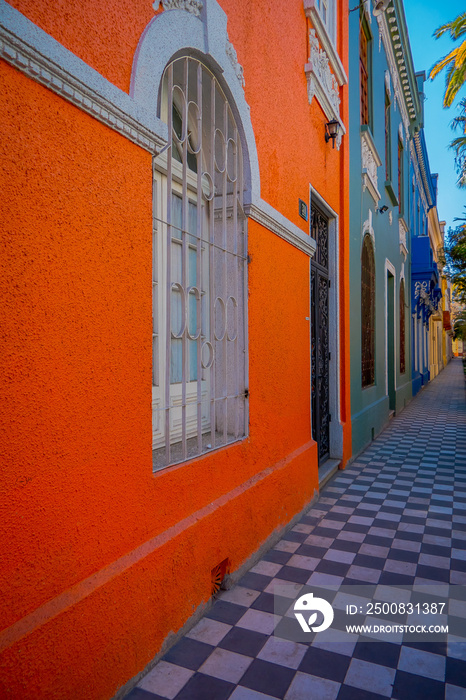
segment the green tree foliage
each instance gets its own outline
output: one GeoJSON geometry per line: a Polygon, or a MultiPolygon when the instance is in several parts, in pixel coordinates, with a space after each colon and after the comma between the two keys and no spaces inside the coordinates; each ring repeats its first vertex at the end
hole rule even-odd
{"type": "MultiPolygon", "coordinates": [[[[444,102],[443,103],[444,107],[450,107],[458,92],[466,81],[466,39],[464,39],[460,45],[456,47],[448,54],[435,63],[431,70],[429,75],[430,79],[434,79],[439,73],[446,69],[444,102]]],[[[466,11],[456,17],[456,19],[441,26],[434,31],[434,35],[437,39],[448,32],[452,40],[456,41],[466,34],[466,11]]]]}
{"type": "Polygon", "coordinates": [[[445,262],[447,266],[449,276],[454,287],[454,295],[455,299],[461,306],[466,306],[466,206],[465,208],[465,216],[455,218],[455,221],[463,222],[454,229],[449,228],[448,235],[448,242],[445,246],[444,253],[445,262]]]}
{"type": "Polygon", "coordinates": [[[453,327],[454,333],[454,338],[457,339],[466,340],[466,310],[462,310],[456,317],[453,327]]]}

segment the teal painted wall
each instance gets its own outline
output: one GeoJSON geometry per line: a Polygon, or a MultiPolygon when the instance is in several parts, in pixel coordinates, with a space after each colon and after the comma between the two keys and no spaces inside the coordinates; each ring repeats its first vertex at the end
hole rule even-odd
{"type": "MultiPolygon", "coordinates": [[[[351,403],[353,455],[357,455],[388,423],[392,410],[399,413],[412,397],[411,376],[410,290],[411,286],[409,251],[406,258],[400,251],[398,188],[398,144],[401,119],[399,104],[395,105],[393,83],[390,79],[390,125],[391,187],[386,183],[385,142],[385,102],[386,88],[385,73],[389,69],[383,41],[380,46],[378,26],[374,16],[368,27],[372,35],[370,57],[371,76],[370,85],[370,120],[369,131],[382,164],[377,167],[377,189],[381,199],[376,203],[368,188],[363,188],[363,163],[361,151],[361,128],[360,107],[359,46],[360,14],[352,11],[349,17],[349,82],[353,87],[349,92],[350,184],[350,287],[351,403]],[[362,389],[361,356],[361,254],[363,235],[368,230],[373,238],[375,261],[375,383],[369,387],[362,389]],[[399,303],[400,281],[403,275],[405,282],[405,372],[400,374],[400,354],[399,303]],[[387,285],[387,266],[394,277],[387,285]],[[383,214],[377,210],[384,206],[389,208],[383,214]],[[392,391],[388,391],[391,377],[392,391]]],[[[403,214],[409,232],[409,145],[403,137],[403,214]]],[[[406,238],[408,249],[410,237],[408,232],[406,238]]]]}

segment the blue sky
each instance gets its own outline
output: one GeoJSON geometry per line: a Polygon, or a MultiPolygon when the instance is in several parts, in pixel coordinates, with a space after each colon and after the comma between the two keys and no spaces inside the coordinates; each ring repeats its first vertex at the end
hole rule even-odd
{"type": "MultiPolygon", "coordinates": [[[[427,80],[424,86],[426,96],[425,107],[425,132],[431,172],[439,172],[438,195],[438,210],[439,218],[447,222],[446,231],[450,226],[457,225],[453,221],[454,217],[463,215],[463,208],[466,204],[466,190],[457,188],[453,152],[446,147],[455,135],[450,126],[451,120],[459,113],[456,107],[460,98],[466,96],[466,86],[462,88],[452,107],[444,110],[442,106],[445,80],[442,74],[433,81],[427,80]]],[[[415,70],[416,72],[425,70],[426,74],[437,59],[444,56],[457,44],[447,36],[436,39],[431,35],[437,27],[453,19],[465,9],[463,0],[409,0],[404,0],[404,6],[415,70]]]]}

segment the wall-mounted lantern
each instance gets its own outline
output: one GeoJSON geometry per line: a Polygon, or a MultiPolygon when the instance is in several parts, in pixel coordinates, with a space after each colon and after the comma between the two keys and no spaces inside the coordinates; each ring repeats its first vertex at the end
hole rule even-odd
{"type": "Polygon", "coordinates": [[[332,148],[336,147],[335,146],[335,140],[337,136],[341,134],[341,127],[340,122],[336,119],[332,119],[331,121],[325,124],[325,140],[328,144],[328,140],[332,139],[332,148]]]}

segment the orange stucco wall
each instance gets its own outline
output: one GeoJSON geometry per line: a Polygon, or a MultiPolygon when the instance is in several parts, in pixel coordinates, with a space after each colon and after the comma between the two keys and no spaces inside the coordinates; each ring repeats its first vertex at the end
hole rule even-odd
{"type": "MultiPolygon", "coordinates": [[[[316,446],[310,434],[309,257],[253,221],[249,223],[248,307],[250,416],[249,437],[237,445],[153,475],[151,448],[151,155],[5,63],[0,62],[3,138],[0,144],[2,193],[0,352],[2,359],[0,422],[2,565],[0,569],[0,696],[8,698],[107,698],[149,663],[167,637],[178,630],[210,594],[210,570],[227,556],[236,570],[276,528],[282,527],[311,499],[318,484],[316,446]]],[[[346,230],[348,201],[344,185],[348,151],[346,139],[339,152],[323,141],[325,116],[316,101],[309,107],[303,66],[307,59],[307,26],[300,0],[288,2],[284,20],[279,22],[268,1],[222,0],[229,19],[228,31],[246,75],[246,93],[257,143],[263,198],[305,231],[308,225],[298,217],[298,197],[307,200],[310,181],[340,216],[341,418],[346,419],[349,397],[346,385],[348,308],[346,230]]],[[[17,0],[12,5],[124,91],[128,91],[132,60],[139,37],[154,14],[149,2],[88,0],[57,2],[17,0]]],[[[342,88],[342,114],[347,116],[346,88],[342,88]]],[[[352,453],[345,425],[345,457],[352,453]]],[[[343,56],[347,44],[344,32],[338,41],[343,56]]]]}

